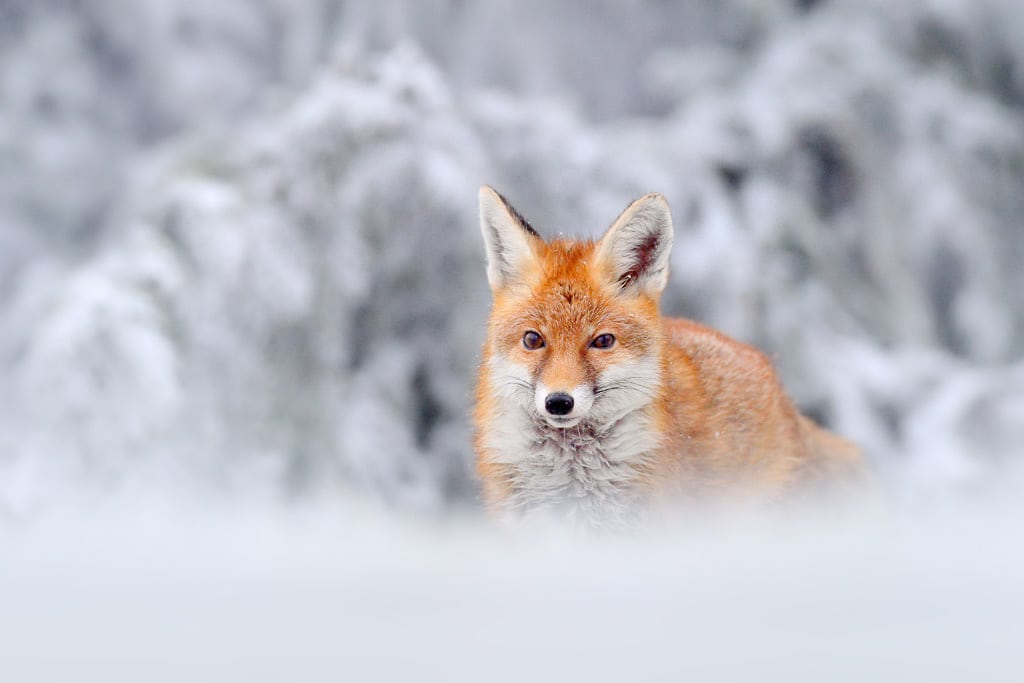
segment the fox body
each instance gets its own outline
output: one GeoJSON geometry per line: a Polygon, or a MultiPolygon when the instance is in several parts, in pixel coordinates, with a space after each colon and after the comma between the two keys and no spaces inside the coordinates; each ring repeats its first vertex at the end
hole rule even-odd
{"type": "Polygon", "coordinates": [[[800,414],[783,390],[769,360],[758,350],[691,321],[661,317],[658,300],[666,284],[673,233],[669,208],[662,195],[650,194],[630,204],[599,241],[543,240],[503,197],[487,186],[480,190],[480,220],[487,253],[487,275],[494,296],[474,405],[476,465],[485,503],[492,512],[507,517],[556,514],[591,525],[615,525],[673,501],[717,499],[776,500],[810,483],[857,473],[862,459],[856,447],[821,428],[800,414]]]}

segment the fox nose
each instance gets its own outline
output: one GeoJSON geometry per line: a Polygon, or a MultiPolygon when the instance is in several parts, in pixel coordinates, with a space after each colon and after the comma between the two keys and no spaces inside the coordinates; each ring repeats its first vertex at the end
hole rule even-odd
{"type": "Polygon", "coordinates": [[[557,392],[548,395],[545,400],[545,408],[547,412],[553,415],[562,416],[566,415],[572,411],[574,404],[574,400],[572,396],[563,392],[557,392]]]}

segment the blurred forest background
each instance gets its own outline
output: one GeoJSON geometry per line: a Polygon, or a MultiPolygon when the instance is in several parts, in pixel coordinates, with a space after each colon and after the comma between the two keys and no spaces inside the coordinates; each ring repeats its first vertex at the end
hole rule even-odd
{"type": "Polygon", "coordinates": [[[789,390],[807,412],[863,445],[890,491],[910,499],[997,487],[1021,469],[1024,414],[1024,9],[1017,0],[717,0],[554,3],[540,0],[347,2],[340,0],[0,0],[0,511],[22,514],[54,502],[138,487],[303,496],[314,490],[369,498],[404,509],[437,510],[474,505],[467,415],[489,299],[476,217],[476,188],[486,182],[501,190],[544,233],[599,235],[630,199],[653,190],[667,195],[678,232],[664,309],[709,323],[772,354],[789,390]]]}

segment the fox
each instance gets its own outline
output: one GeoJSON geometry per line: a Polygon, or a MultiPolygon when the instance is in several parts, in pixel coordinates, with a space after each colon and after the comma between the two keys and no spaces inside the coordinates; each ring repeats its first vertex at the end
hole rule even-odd
{"type": "Polygon", "coordinates": [[[630,203],[598,240],[544,239],[503,196],[486,184],[479,189],[479,219],[486,255],[486,273],[492,296],[473,408],[475,465],[485,509],[501,520],[556,518],[595,527],[631,525],[673,505],[709,501],[781,501],[817,484],[859,478],[865,471],[860,448],[803,416],[785,392],[769,358],[759,350],[691,320],[662,316],[659,301],[668,281],[673,228],[669,205],[661,194],[648,194],[630,203]]]}

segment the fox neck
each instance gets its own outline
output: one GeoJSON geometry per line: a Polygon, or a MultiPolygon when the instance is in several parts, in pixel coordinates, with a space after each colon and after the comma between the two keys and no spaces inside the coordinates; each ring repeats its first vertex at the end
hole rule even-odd
{"type": "Polygon", "coordinates": [[[645,474],[661,442],[651,406],[630,412],[607,425],[580,424],[570,428],[554,428],[543,420],[520,409],[512,409],[504,418],[507,423],[502,431],[506,437],[493,455],[508,467],[511,494],[503,505],[513,518],[560,517],[586,525],[613,526],[627,523],[642,512],[639,504],[646,484],[645,474]]]}

